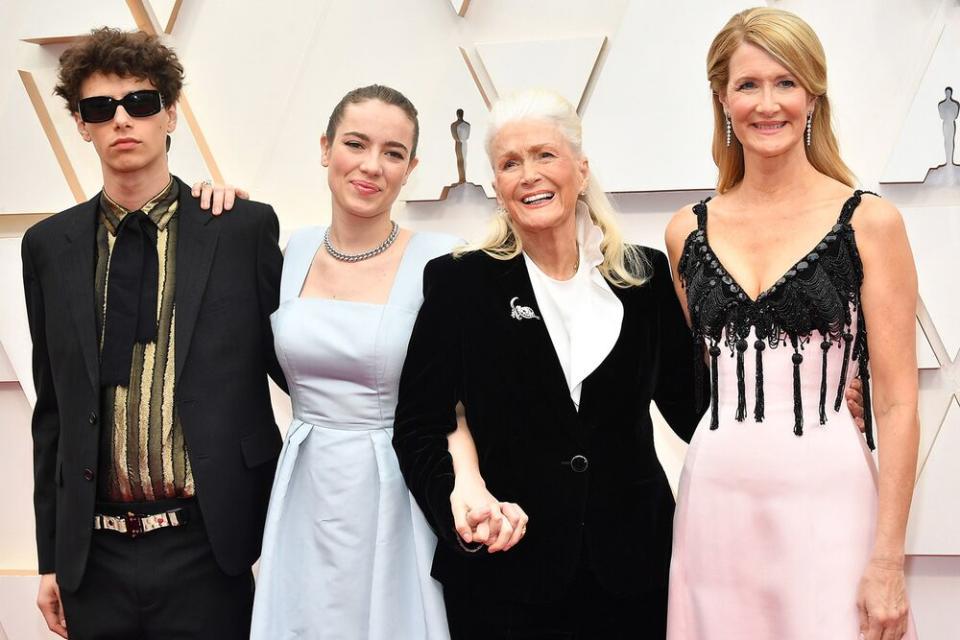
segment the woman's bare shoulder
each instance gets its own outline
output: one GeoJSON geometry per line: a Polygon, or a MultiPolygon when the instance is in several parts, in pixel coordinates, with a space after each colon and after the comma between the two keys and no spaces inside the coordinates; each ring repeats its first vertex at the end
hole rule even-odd
{"type": "Polygon", "coordinates": [[[665,242],[668,249],[672,255],[678,255],[684,244],[687,238],[697,227],[697,217],[693,210],[694,204],[689,204],[676,211],[672,216],[665,229],[665,242]]]}

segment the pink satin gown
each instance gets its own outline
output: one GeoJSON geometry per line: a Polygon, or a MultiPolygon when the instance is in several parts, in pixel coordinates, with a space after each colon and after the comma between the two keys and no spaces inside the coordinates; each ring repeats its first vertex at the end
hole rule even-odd
{"type": "MultiPolygon", "coordinates": [[[[858,430],[841,396],[856,372],[865,375],[868,357],[862,314],[858,312],[861,269],[849,220],[860,199],[859,191],[845,206],[838,222],[815,248],[755,301],[747,297],[717,259],[706,237],[706,202],[695,208],[701,224],[688,240],[681,266],[695,333],[712,348],[712,404],[692,439],[680,479],[669,590],[668,640],[856,640],[860,634],[856,595],[874,543],[878,497],[876,466],[865,435],[858,430]]],[[[917,637],[911,620],[907,640],[917,637]]]]}

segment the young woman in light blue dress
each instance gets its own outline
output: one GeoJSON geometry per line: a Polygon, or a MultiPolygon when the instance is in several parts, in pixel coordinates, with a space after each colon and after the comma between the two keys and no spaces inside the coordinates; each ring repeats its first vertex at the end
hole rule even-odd
{"type": "MultiPolygon", "coordinates": [[[[321,146],[333,201],[331,226],[306,228],[295,233],[286,247],[279,308],[272,317],[276,351],[289,385],[293,414],[271,495],[257,585],[251,637],[256,640],[359,638],[445,639],[449,637],[440,585],[429,575],[436,539],[404,484],[391,443],[399,377],[412,328],[422,300],[422,269],[428,260],[450,252],[458,241],[452,236],[401,229],[390,219],[391,206],[416,163],[418,127],[415,107],[397,91],[376,85],[351,91],[334,110],[321,146]]],[[[450,449],[459,468],[476,468],[475,449],[464,425],[451,437],[450,449]]]]}

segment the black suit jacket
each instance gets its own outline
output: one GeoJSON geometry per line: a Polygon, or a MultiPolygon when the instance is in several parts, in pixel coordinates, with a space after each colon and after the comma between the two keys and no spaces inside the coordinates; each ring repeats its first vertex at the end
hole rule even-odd
{"type": "Polygon", "coordinates": [[[692,341],[671,283],[667,259],[660,251],[642,249],[652,266],[652,279],[641,287],[611,288],[624,305],[622,332],[610,354],[583,383],[580,408],[577,412],[543,320],[511,318],[511,299],[540,313],[522,256],[502,262],[477,251],[460,258],[445,256],[429,262],[424,273],[425,298],[412,335],[400,383],[394,443],[406,482],[441,539],[434,559],[433,575],[446,586],[477,588],[517,601],[542,602],[556,599],[573,580],[583,553],[605,588],[622,595],[635,594],[666,586],[671,549],[674,498],[655,452],[649,404],[653,399],[674,430],[688,441],[702,412],[694,403],[696,361],[692,341]],[[530,517],[526,539],[506,553],[464,553],[457,544],[449,500],[454,481],[446,437],[456,427],[455,405],[461,400],[477,447],[481,474],[494,497],[521,505],[530,517]],[[587,458],[586,471],[570,461],[577,455],[587,458]]]}
{"type": "MultiPolygon", "coordinates": [[[[268,372],[285,387],[274,352],[269,316],[278,305],[282,257],[277,244],[279,223],[271,206],[238,200],[234,214],[216,218],[201,210],[185,184],[180,184],[175,310],[175,398],[187,445],[204,523],[218,563],[229,575],[248,570],[259,554],[267,502],[281,442],[272,412],[267,381],[268,372]]],[[[34,497],[40,573],[56,572],[60,586],[70,591],[79,587],[86,564],[93,523],[100,428],[100,393],[94,276],[98,197],[46,219],[28,230],[22,242],[24,283],[33,348],[33,373],[37,394],[32,423],[34,446],[34,497]]]]}

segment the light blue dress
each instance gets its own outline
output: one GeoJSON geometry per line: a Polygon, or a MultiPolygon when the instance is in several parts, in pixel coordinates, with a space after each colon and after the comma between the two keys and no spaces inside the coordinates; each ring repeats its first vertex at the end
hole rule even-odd
{"type": "Polygon", "coordinates": [[[268,511],[255,599],[251,639],[259,640],[312,639],[449,639],[440,584],[429,576],[436,540],[405,484],[391,443],[399,379],[413,325],[422,300],[422,272],[427,260],[450,252],[458,241],[453,236],[415,232],[408,241],[386,305],[299,297],[304,280],[322,241],[323,228],[307,228],[293,235],[286,248],[279,307],[272,317],[277,354],[289,385],[294,415],[278,465],[268,511]]]}

